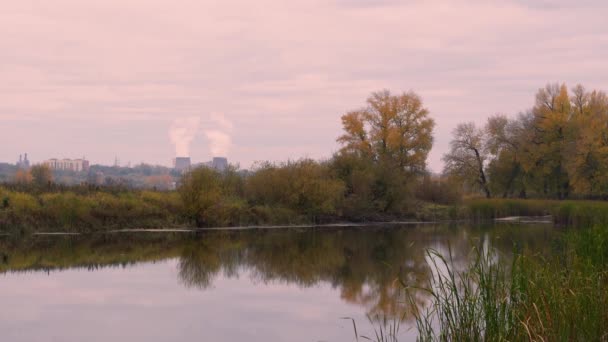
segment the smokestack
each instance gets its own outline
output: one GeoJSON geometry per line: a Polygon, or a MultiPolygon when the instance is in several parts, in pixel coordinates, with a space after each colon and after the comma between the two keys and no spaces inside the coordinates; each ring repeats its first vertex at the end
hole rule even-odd
{"type": "Polygon", "coordinates": [[[212,160],[212,167],[217,170],[222,172],[226,170],[228,167],[228,165],[227,158],[223,157],[214,157],[212,160]]]}
{"type": "Polygon", "coordinates": [[[180,171],[186,171],[190,169],[191,165],[191,159],[188,157],[176,157],[174,161],[174,166],[175,170],[180,171]]]}

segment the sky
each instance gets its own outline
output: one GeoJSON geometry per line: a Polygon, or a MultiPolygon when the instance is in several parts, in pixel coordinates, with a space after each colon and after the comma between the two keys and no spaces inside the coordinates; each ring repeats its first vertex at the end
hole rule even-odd
{"type": "Polygon", "coordinates": [[[78,158],[84,156],[93,163],[112,164],[117,157],[122,165],[144,162],[169,166],[176,154],[190,154],[194,162],[206,161],[215,155],[224,155],[244,168],[259,160],[279,161],[304,157],[326,159],[339,149],[336,139],[341,133],[340,115],[362,107],[371,92],[388,89],[395,93],[412,90],[419,94],[436,122],[434,146],[427,164],[436,173],[442,169],[441,156],[447,151],[451,132],[458,123],[468,121],[483,124],[487,117],[500,112],[512,116],[533,106],[535,92],[549,82],[580,83],[591,89],[608,89],[608,1],[522,0],[405,1],[389,0],[230,0],[216,1],[194,0],[62,0],[44,1],[22,0],[4,2],[0,11],[0,161],[13,162],[26,151],[34,163],[50,158],[78,158]]]}

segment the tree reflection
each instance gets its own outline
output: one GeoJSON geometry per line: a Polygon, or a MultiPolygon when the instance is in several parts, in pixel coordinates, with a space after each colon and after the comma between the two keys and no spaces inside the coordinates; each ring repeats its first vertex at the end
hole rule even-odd
{"type": "MultiPolygon", "coordinates": [[[[0,239],[0,272],[51,270],[79,267],[92,271],[105,267],[127,267],[136,263],[178,258],[178,280],[187,287],[206,289],[220,276],[229,278],[247,275],[257,282],[266,283],[276,282],[308,287],[324,283],[338,290],[343,300],[363,307],[371,315],[402,316],[405,311],[403,284],[418,287],[426,287],[431,273],[425,251],[430,247],[446,254],[450,248],[456,269],[466,267],[472,246],[483,247],[484,241],[490,241],[507,258],[514,246],[521,250],[529,248],[537,251],[546,249],[551,227],[515,226],[497,226],[489,228],[458,226],[428,226],[373,227],[342,229],[329,228],[307,229],[268,229],[217,231],[206,231],[195,234],[114,234],[77,237],[42,237],[25,240],[0,239]]],[[[417,304],[424,305],[427,300],[424,296],[416,296],[417,304]]]]}

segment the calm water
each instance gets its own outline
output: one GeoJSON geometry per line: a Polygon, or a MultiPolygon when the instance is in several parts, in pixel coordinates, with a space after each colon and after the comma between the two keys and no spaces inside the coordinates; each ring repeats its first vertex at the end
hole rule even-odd
{"type": "Polygon", "coordinates": [[[412,284],[425,285],[430,273],[424,251],[429,247],[446,252],[450,246],[457,265],[466,265],[472,247],[492,245],[498,248],[503,258],[508,258],[514,247],[529,252],[547,252],[553,230],[552,225],[498,225],[489,227],[414,225],[387,227],[247,230],[243,231],[211,231],[200,233],[121,233],[86,236],[49,236],[24,239],[0,237],[0,337],[5,341],[354,341],[352,322],[340,318],[347,316],[355,318],[360,334],[369,334],[372,328],[366,317],[404,317],[401,329],[402,340],[414,339],[415,331],[409,330],[410,318],[400,303],[402,292],[395,279],[401,278],[412,284]]]}

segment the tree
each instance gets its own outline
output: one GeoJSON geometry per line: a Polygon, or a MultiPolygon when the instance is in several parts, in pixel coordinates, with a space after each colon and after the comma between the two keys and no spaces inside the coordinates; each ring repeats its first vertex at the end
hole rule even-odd
{"type": "Polygon", "coordinates": [[[512,196],[518,192],[521,198],[529,195],[551,197],[562,199],[567,198],[572,192],[578,196],[604,198],[608,196],[608,96],[603,92],[594,90],[589,92],[581,85],[576,86],[569,92],[565,84],[549,84],[537,92],[534,107],[514,120],[502,115],[493,116],[489,119],[482,134],[469,126],[466,134],[476,139],[455,139],[452,151],[444,160],[449,163],[446,169],[482,186],[484,177],[491,193],[502,193],[503,197],[512,196]],[[478,141],[477,149],[480,153],[480,158],[476,157],[475,149],[469,148],[466,154],[465,141],[478,141]]]}
{"type": "Polygon", "coordinates": [[[510,119],[503,115],[499,114],[489,118],[485,126],[486,142],[485,149],[492,158],[488,164],[487,169],[491,192],[495,193],[502,193],[503,198],[511,195],[518,189],[520,197],[526,197],[526,192],[524,180],[525,174],[522,167],[520,157],[522,144],[525,142],[525,125],[526,119],[524,115],[520,115],[518,119],[510,119]]]}
{"type": "Polygon", "coordinates": [[[367,100],[367,107],[359,110],[351,111],[342,116],[344,134],[336,140],[343,145],[340,153],[333,159],[335,170],[346,185],[346,194],[345,205],[348,211],[359,217],[365,217],[365,211],[376,212],[403,212],[407,207],[407,200],[413,188],[413,178],[424,174],[427,157],[433,142],[432,134],[435,123],[429,116],[429,112],[423,105],[421,98],[412,91],[393,96],[388,90],[372,93],[367,100]]]}
{"type": "Polygon", "coordinates": [[[40,165],[35,165],[31,167],[30,171],[34,184],[41,187],[49,185],[53,180],[53,175],[52,171],[49,166],[42,164],[38,164],[40,165]]]}
{"type": "Polygon", "coordinates": [[[412,91],[398,95],[393,95],[387,90],[373,93],[367,100],[368,106],[364,109],[349,112],[342,116],[343,129],[345,133],[336,140],[343,145],[342,151],[348,153],[355,153],[372,159],[377,162],[388,162],[405,171],[421,171],[425,169],[427,156],[432,147],[433,139],[432,134],[435,123],[429,116],[429,111],[423,107],[421,98],[412,91]]]}
{"type": "Polygon", "coordinates": [[[341,118],[345,134],[341,136],[336,140],[343,145],[342,151],[347,153],[356,154],[367,157],[371,156],[372,148],[366,128],[366,121],[367,113],[364,111],[352,111],[342,116],[341,118]]]}
{"type": "Polygon", "coordinates": [[[28,184],[32,182],[32,176],[30,172],[22,169],[18,169],[15,174],[14,177],[14,182],[20,184],[28,184]]]}
{"type": "Polygon", "coordinates": [[[569,142],[574,136],[571,123],[573,115],[568,91],[565,85],[551,84],[539,90],[536,96],[536,105],[532,108],[533,120],[533,129],[530,133],[530,140],[525,149],[526,155],[523,165],[527,172],[534,174],[537,180],[542,180],[542,192],[546,195],[555,194],[559,199],[567,197],[570,189],[569,178],[564,161],[569,142]]]}
{"type": "Polygon", "coordinates": [[[453,132],[453,139],[450,143],[450,152],[444,155],[443,160],[446,163],[444,173],[457,177],[470,184],[479,186],[487,198],[491,198],[491,193],[489,187],[485,171],[485,163],[488,158],[485,146],[485,135],[483,130],[476,127],[474,123],[469,123],[459,124],[453,132]]]}
{"type": "Polygon", "coordinates": [[[573,112],[572,125],[575,132],[573,141],[568,144],[566,167],[573,190],[593,196],[605,196],[608,192],[608,98],[604,92],[599,91],[587,92],[583,86],[577,85],[573,90],[572,102],[573,112]]]}
{"type": "Polygon", "coordinates": [[[218,204],[222,197],[222,190],[221,175],[215,170],[205,167],[200,167],[189,172],[183,175],[178,190],[183,203],[186,215],[195,222],[198,227],[202,227],[210,224],[210,212],[213,207],[218,204]]]}

